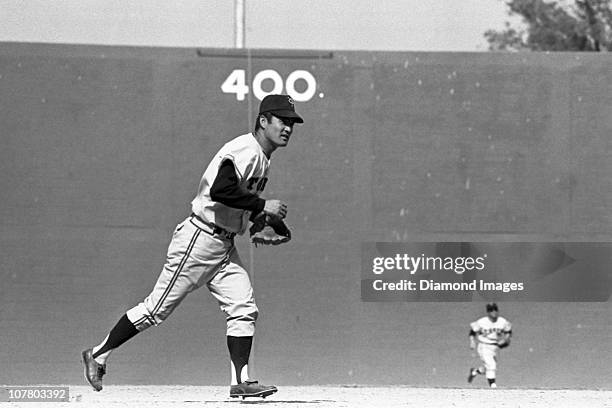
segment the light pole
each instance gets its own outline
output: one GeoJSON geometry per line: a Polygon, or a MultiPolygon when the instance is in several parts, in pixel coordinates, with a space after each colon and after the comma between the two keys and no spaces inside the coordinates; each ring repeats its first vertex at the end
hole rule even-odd
{"type": "Polygon", "coordinates": [[[245,0],[235,0],[235,48],[245,48],[245,0]]]}

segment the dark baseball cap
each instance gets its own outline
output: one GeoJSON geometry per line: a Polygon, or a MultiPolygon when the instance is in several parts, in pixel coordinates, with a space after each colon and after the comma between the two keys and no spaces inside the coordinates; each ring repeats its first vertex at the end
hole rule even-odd
{"type": "Polygon", "coordinates": [[[498,311],[498,307],[496,303],[490,303],[486,305],[486,311],[489,312],[494,311],[498,311]]]}
{"type": "Polygon", "coordinates": [[[288,95],[267,95],[261,102],[259,112],[259,114],[266,113],[268,112],[280,118],[290,118],[299,123],[304,123],[303,119],[296,113],[293,99],[288,95]]]}

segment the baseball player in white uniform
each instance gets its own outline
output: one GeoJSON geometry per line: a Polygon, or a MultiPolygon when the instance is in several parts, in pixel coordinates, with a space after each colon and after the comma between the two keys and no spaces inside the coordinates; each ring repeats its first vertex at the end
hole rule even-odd
{"type": "Polygon", "coordinates": [[[106,362],[112,351],[137,334],[152,326],[158,326],[168,317],[189,293],[203,286],[207,287],[216,299],[227,320],[227,342],[230,358],[231,378],[230,397],[265,397],[277,391],[277,387],[263,385],[249,378],[248,363],[258,313],[249,276],[234,246],[234,236],[245,232],[251,219],[263,211],[266,215],[283,219],[287,213],[287,205],[278,199],[265,200],[259,197],[266,184],[271,154],[278,148],[288,145],[295,123],[303,123],[303,119],[296,113],[293,101],[288,95],[269,95],[262,100],[254,131],[237,137],[225,144],[213,158],[203,174],[195,197],[192,202],[192,214],[176,226],[169,246],[166,262],[151,293],[141,302],[126,312],[100,344],[81,352],[86,379],[96,391],[102,390],[102,377],[106,372],[106,362]]]}
{"type": "Polygon", "coordinates": [[[471,383],[476,376],[480,374],[485,375],[491,388],[497,388],[496,379],[497,361],[499,349],[507,347],[510,343],[510,338],[512,334],[511,323],[503,317],[499,316],[498,311],[498,306],[494,303],[490,303],[486,305],[487,315],[471,323],[469,337],[471,350],[476,349],[479,356],[483,364],[477,368],[470,368],[468,376],[468,382],[471,383]]]}

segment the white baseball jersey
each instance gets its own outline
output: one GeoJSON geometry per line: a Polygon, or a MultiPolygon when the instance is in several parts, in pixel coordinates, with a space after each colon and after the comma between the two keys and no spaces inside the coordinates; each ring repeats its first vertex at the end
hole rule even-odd
{"type": "Polygon", "coordinates": [[[192,212],[206,222],[216,225],[234,233],[243,234],[248,226],[250,211],[228,207],[221,203],[213,201],[210,196],[210,189],[217,176],[220,166],[224,160],[231,160],[235,167],[239,188],[254,194],[259,194],[265,187],[270,162],[252,133],[248,133],[237,137],[224,145],[210,162],[201,179],[196,196],[192,202],[192,212]]]}
{"type": "Polygon", "coordinates": [[[472,330],[477,334],[477,338],[480,343],[489,344],[497,344],[498,340],[501,339],[503,333],[507,333],[511,331],[511,323],[500,315],[495,322],[491,321],[487,315],[470,324],[472,330]]]}

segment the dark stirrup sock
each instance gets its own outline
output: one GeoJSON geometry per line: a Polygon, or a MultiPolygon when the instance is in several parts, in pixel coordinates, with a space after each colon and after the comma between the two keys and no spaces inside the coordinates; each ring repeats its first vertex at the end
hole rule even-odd
{"type": "Polygon", "coordinates": [[[233,364],[238,384],[242,383],[241,372],[244,366],[248,364],[252,344],[253,336],[243,337],[227,336],[227,343],[231,360],[233,364]]]}
{"type": "Polygon", "coordinates": [[[110,332],[107,340],[103,346],[97,352],[93,354],[93,358],[99,357],[98,356],[118,347],[139,333],[139,332],[133,324],[128,318],[126,314],[124,314],[110,332]]]}

